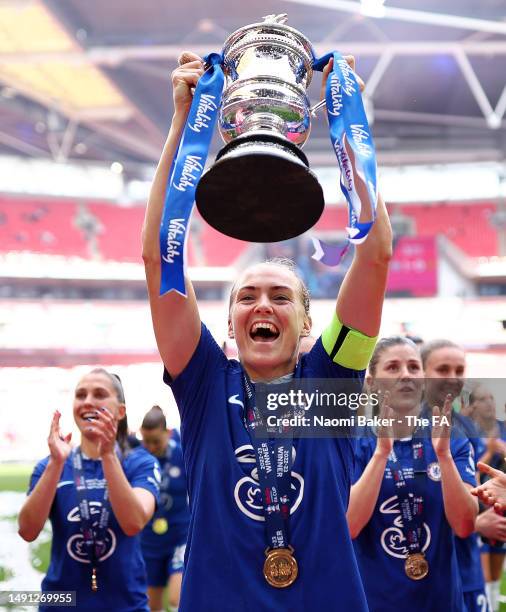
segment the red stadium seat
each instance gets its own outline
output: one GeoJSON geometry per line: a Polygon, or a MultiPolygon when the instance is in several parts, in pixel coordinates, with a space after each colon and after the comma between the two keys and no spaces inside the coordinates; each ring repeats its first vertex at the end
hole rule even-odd
{"type": "MultiPolygon", "coordinates": [[[[28,252],[81,257],[87,259],[99,259],[123,262],[141,262],[141,240],[140,233],[144,217],[144,206],[122,207],[109,202],[65,200],[42,198],[18,198],[3,196],[0,200],[0,252],[28,252]]],[[[195,213],[191,224],[192,238],[188,244],[189,266],[230,266],[250,245],[223,235],[209,226],[195,213]]]]}

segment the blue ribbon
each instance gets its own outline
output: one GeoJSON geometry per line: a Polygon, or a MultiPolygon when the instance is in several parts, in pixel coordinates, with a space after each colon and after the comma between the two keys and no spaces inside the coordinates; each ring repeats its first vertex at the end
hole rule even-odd
{"type": "Polygon", "coordinates": [[[313,61],[313,70],[322,71],[332,57],[333,61],[333,70],[328,77],[326,87],[326,106],[330,129],[330,137],[341,171],[340,186],[348,204],[349,218],[347,230],[348,240],[346,247],[337,247],[323,243],[317,238],[312,238],[315,249],[313,258],[327,265],[334,266],[340,262],[349,245],[362,243],[366,238],[376,218],[377,192],[377,173],[376,154],[359,87],[355,74],[342,55],[335,51],[313,61]],[[356,172],[366,186],[369,201],[365,203],[360,200],[355,184],[352,165],[347,149],[347,145],[353,150],[356,172]],[[370,206],[365,216],[369,221],[359,222],[364,204],[370,206]]]}
{"type": "MultiPolygon", "coordinates": [[[[266,438],[254,432],[258,426],[265,430],[264,420],[256,403],[256,396],[255,387],[248,378],[247,374],[243,372],[243,380],[245,391],[245,404],[244,424],[249,433],[255,453],[258,479],[262,493],[263,510],[265,521],[265,534],[267,547],[272,549],[281,548],[288,548],[290,540],[289,526],[291,502],[290,498],[291,484],[293,429],[289,429],[284,438],[266,438]]],[[[295,376],[300,376],[300,365],[298,365],[295,376]]]]}
{"type": "Polygon", "coordinates": [[[203,59],[209,67],[198,81],[186,125],[175,156],[169,175],[160,230],[161,272],[160,296],[173,290],[186,297],[185,278],[185,257],[190,217],[194,204],[196,187],[204,169],[220,105],[224,81],[222,66],[223,58],[219,53],[211,53],[203,59]]]}
{"type": "Polygon", "coordinates": [[[83,468],[83,459],[80,447],[73,451],[72,456],[73,476],[79,505],[80,529],[83,536],[84,543],[90,562],[95,570],[98,563],[105,550],[107,531],[110,513],[110,503],[108,497],[107,483],[104,488],[103,499],[97,527],[93,527],[94,520],[91,514],[90,502],[87,496],[86,480],[83,468]]]}
{"type": "MultiPolygon", "coordinates": [[[[401,529],[410,555],[422,552],[422,533],[424,510],[424,499],[423,492],[427,471],[427,466],[424,454],[423,440],[412,440],[413,475],[414,483],[418,485],[416,492],[409,483],[409,479],[405,477],[402,466],[394,450],[389,456],[387,464],[391,471],[399,503],[400,512],[402,517],[402,524],[401,529]]],[[[405,467],[410,467],[409,463],[405,467]]]]}

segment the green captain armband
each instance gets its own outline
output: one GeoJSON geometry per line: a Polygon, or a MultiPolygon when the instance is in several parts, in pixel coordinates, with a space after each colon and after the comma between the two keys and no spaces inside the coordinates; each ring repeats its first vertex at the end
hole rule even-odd
{"type": "Polygon", "coordinates": [[[332,321],[322,334],[322,343],[327,353],[333,362],[350,369],[358,370],[362,370],[366,369],[376,344],[377,337],[370,337],[358,331],[345,326],[339,320],[335,312],[332,321]]]}

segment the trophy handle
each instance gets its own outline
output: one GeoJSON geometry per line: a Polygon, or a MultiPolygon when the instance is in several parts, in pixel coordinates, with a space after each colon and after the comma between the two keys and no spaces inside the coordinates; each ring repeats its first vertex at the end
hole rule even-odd
{"type": "Polygon", "coordinates": [[[309,112],[312,117],[316,117],[318,111],[322,108],[326,106],[326,101],[325,99],[321,100],[321,101],[309,108],[309,112]]]}

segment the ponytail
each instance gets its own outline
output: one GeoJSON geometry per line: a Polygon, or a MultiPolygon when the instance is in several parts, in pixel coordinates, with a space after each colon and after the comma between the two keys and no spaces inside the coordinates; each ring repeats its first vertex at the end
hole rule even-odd
{"type": "Polygon", "coordinates": [[[167,425],[165,416],[162,409],[158,405],[154,405],[146,414],[143,419],[141,427],[148,430],[157,429],[159,428],[163,430],[167,430],[167,425]]]}
{"type": "MultiPolygon", "coordinates": [[[[125,416],[118,421],[116,439],[120,449],[122,457],[124,456],[131,450],[128,441],[128,424],[126,412],[125,411],[125,416]]],[[[125,396],[123,386],[120,377],[116,374],[110,372],[102,368],[96,368],[91,371],[92,374],[102,374],[107,376],[111,381],[115,391],[117,398],[120,403],[125,404],[125,396]]]]}

